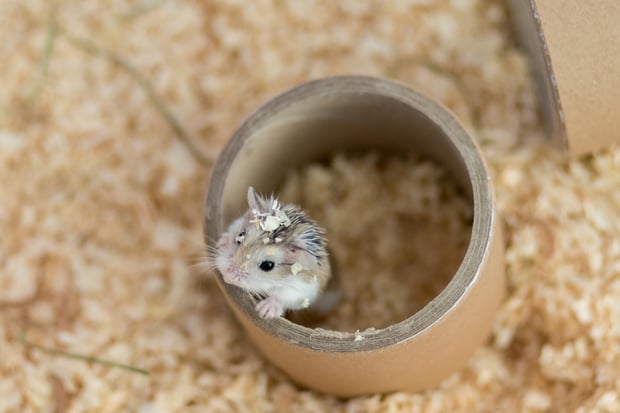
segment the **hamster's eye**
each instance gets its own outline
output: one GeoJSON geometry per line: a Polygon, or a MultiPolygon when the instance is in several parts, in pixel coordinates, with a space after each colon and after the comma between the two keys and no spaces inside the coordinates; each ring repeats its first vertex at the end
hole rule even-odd
{"type": "Polygon", "coordinates": [[[239,233],[235,239],[236,244],[239,245],[242,243],[246,235],[245,231],[239,233]]]}
{"type": "Polygon", "coordinates": [[[267,272],[271,271],[275,266],[275,263],[272,261],[264,261],[259,264],[259,267],[262,271],[267,272]]]}

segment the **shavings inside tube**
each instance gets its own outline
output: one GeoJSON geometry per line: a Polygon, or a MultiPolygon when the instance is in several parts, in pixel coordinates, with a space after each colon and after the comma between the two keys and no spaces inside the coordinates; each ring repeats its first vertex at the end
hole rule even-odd
{"type": "MultiPolygon", "coordinates": [[[[310,217],[326,228],[329,249],[338,271],[342,294],[342,298],[332,312],[318,326],[332,330],[355,332],[358,328],[367,340],[366,327],[383,328],[407,318],[422,308],[444,289],[461,263],[470,238],[472,205],[446,170],[433,161],[414,154],[392,155],[376,152],[364,154],[339,154],[326,163],[310,164],[288,174],[277,194],[281,203],[300,205],[310,217]]],[[[290,271],[314,280],[313,274],[295,266],[290,271]]]]}

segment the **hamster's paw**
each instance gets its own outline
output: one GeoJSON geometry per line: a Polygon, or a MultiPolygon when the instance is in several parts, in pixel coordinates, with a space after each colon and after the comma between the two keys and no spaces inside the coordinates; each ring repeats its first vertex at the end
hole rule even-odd
{"type": "Polygon", "coordinates": [[[255,308],[261,318],[268,319],[276,318],[281,316],[284,314],[284,310],[280,302],[276,298],[272,297],[267,297],[258,303],[255,308]]]}

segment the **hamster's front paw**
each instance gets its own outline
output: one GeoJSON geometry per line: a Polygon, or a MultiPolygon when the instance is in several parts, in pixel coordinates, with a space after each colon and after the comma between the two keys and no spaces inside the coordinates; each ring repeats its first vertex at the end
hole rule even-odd
{"type": "Polygon", "coordinates": [[[268,319],[276,318],[282,316],[284,312],[284,310],[280,302],[276,298],[272,297],[267,297],[258,303],[255,308],[261,318],[268,319]]]}

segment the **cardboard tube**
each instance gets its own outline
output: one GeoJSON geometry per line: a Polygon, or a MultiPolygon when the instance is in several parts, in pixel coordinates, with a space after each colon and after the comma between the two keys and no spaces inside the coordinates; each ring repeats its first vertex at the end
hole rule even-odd
{"type": "Polygon", "coordinates": [[[514,22],[522,43],[529,55],[532,69],[537,82],[549,136],[560,145],[567,148],[572,156],[579,156],[620,142],[620,117],[617,110],[620,99],[620,12],[620,2],[613,0],[584,1],[578,0],[509,0],[514,22]]]}
{"type": "Polygon", "coordinates": [[[351,333],[313,329],[298,325],[286,319],[265,320],[258,317],[254,309],[255,303],[249,295],[226,283],[218,275],[218,282],[231,308],[255,344],[268,359],[300,384],[322,392],[343,396],[403,390],[414,391],[435,386],[442,380],[465,365],[472,353],[487,337],[504,294],[503,244],[488,173],[480,153],[473,140],[448,112],[429,99],[399,84],[373,78],[350,76],[323,79],[300,85],[269,101],[248,118],[234,134],[216,163],[206,200],[205,216],[206,242],[212,247],[231,221],[246,210],[245,193],[250,184],[262,192],[274,192],[289,171],[309,162],[322,161],[342,151],[378,150],[397,153],[416,152],[435,160],[448,170],[472,202],[474,214],[471,238],[462,263],[445,289],[422,309],[405,320],[382,329],[364,332],[361,337],[351,333]]]}

